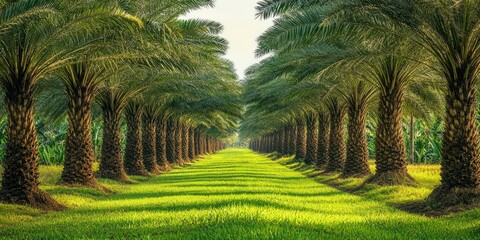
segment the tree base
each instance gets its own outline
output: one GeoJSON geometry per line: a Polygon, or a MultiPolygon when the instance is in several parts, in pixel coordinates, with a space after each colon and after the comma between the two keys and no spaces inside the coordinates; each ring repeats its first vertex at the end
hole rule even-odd
{"type": "Polygon", "coordinates": [[[319,163],[315,164],[315,170],[318,171],[325,171],[327,166],[326,164],[317,164],[319,163]]]}
{"type": "Polygon", "coordinates": [[[149,175],[148,171],[144,170],[137,170],[135,171],[127,171],[127,175],[138,176],[150,177],[150,173],[149,175]]]}
{"type": "Polygon", "coordinates": [[[324,173],[327,174],[337,174],[342,172],[343,168],[341,167],[334,167],[326,165],[325,168],[325,169],[324,173]]]}
{"type": "Polygon", "coordinates": [[[480,188],[471,188],[447,187],[442,185],[434,189],[434,190],[427,199],[427,203],[430,207],[435,208],[449,208],[454,206],[463,205],[467,205],[480,203],[480,188]]]}
{"type": "Polygon", "coordinates": [[[148,173],[155,175],[160,175],[162,173],[158,167],[154,167],[156,168],[152,169],[153,170],[148,173]]]}
{"type": "Polygon", "coordinates": [[[167,173],[173,170],[173,168],[169,165],[171,164],[162,164],[164,165],[159,165],[159,168],[162,173],[167,173]]]}
{"type": "Polygon", "coordinates": [[[83,183],[70,183],[62,181],[58,182],[57,184],[68,187],[73,188],[81,187],[85,187],[95,189],[104,193],[111,194],[112,194],[115,192],[105,187],[99,183],[95,180],[96,181],[91,181],[83,183]]]}
{"type": "Polygon", "coordinates": [[[118,181],[124,183],[133,183],[131,179],[130,180],[126,174],[121,174],[120,176],[116,175],[118,174],[112,175],[108,173],[103,173],[99,172],[98,175],[99,178],[101,178],[113,180],[118,181]]]}
{"type": "Polygon", "coordinates": [[[343,173],[338,177],[343,179],[352,178],[364,178],[370,176],[371,176],[371,172],[367,171],[369,172],[352,173],[343,173]]]}
{"type": "Polygon", "coordinates": [[[185,163],[183,159],[180,158],[176,160],[177,165],[182,166],[184,166],[185,163]]]}
{"type": "Polygon", "coordinates": [[[390,171],[388,172],[376,173],[376,174],[365,181],[365,184],[375,184],[383,186],[405,185],[406,186],[416,186],[418,185],[416,180],[406,172],[390,171]]]}
{"type": "Polygon", "coordinates": [[[10,204],[26,205],[46,211],[60,211],[68,209],[54,199],[47,193],[39,189],[37,189],[25,196],[14,196],[10,194],[6,193],[0,193],[0,201],[10,204]]]}

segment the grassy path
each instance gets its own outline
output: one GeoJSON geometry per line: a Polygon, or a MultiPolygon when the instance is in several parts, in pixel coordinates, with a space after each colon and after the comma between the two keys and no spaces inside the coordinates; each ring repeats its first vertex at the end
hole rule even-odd
{"type": "Polygon", "coordinates": [[[469,239],[480,238],[480,220],[476,214],[469,212],[439,219],[431,219],[402,212],[383,203],[369,200],[342,192],[318,183],[265,157],[247,150],[229,149],[209,157],[189,167],[138,184],[121,186],[111,183],[119,192],[114,195],[106,197],[90,192],[56,192],[53,187],[51,191],[56,198],[67,199],[70,205],[74,203],[79,205],[67,211],[47,214],[34,214],[21,223],[0,227],[0,238],[29,239],[130,239],[134,238],[153,239],[411,239],[469,239]]]}

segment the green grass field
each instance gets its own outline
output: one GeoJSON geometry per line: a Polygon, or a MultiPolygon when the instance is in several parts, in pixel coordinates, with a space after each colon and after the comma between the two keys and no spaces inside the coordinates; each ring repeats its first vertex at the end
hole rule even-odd
{"type": "MultiPolygon", "coordinates": [[[[480,239],[480,210],[474,210],[439,218],[429,218],[400,211],[389,203],[391,197],[402,194],[403,189],[377,188],[378,193],[365,196],[357,196],[332,188],[283,165],[264,156],[242,149],[228,149],[192,165],[152,179],[135,178],[136,183],[126,185],[108,181],[101,182],[118,193],[109,196],[89,189],[71,189],[53,185],[58,178],[61,169],[57,167],[42,167],[42,188],[51,193],[55,198],[69,206],[69,210],[62,212],[44,213],[25,207],[0,204],[0,238],[5,239],[228,239],[480,239]],[[380,193],[385,190],[385,197],[380,193]]],[[[405,197],[403,201],[420,198],[423,193],[405,197]]],[[[420,192],[429,190],[427,184],[420,188],[420,192]]],[[[427,177],[423,182],[436,181],[427,177]]]]}
{"type": "MultiPolygon", "coordinates": [[[[359,190],[356,193],[365,197],[380,201],[384,201],[395,206],[424,200],[440,182],[440,165],[409,165],[408,168],[409,173],[417,180],[419,186],[393,186],[379,187],[376,185],[368,185],[364,186],[359,190]]],[[[361,178],[355,178],[341,179],[338,174],[325,175],[321,174],[322,170],[316,171],[312,166],[307,166],[302,162],[293,160],[294,156],[277,159],[276,161],[281,164],[300,172],[306,176],[314,179],[318,182],[328,184],[345,191],[350,191],[357,190],[365,181],[369,177],[361,178]]],[[[373,160],[369,162],[372,173],[375,173],[375,164],[373,160]]]]}

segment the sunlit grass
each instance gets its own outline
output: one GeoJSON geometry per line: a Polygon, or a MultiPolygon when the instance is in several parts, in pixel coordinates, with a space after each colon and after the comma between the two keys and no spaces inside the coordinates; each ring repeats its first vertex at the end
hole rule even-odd
{"type": "MultiPolygon", "coordinates": [[[[440,182],[440,165],[408,165],[408,173],[417,180],[418,186],[413,187],[409,186],[395,186],[379,187],[376,185],[368,185],[361,187],[363,188],[356,193],[368,198],[389,203],[395,205],[424,200],[440,182]]],[[[310,177],[318,182],[333,185],[340,189],[348,191],[355,190],[365,182],[366,178],[353,178],[343,179],[339,178],[340,174],[326,175],[318,174],[323,170],[316,171],[311,167],[305,165],[303,162],[295,161],[293,156],[279,158],[276,161],[281,164],[300,172],[305,175],[310,177]]],[[[369,161],[369,165],[372,173],[375,173],[375,161],[369,161]]]]}
{"type": "Polygon", "coordinates": [[[149,239],[446,239],[473,239],[480,235],[480,211],[476,210],[448,217],[432,219],[403,212],[381,201],[379,197],[360,197],[331,188],[258,154],[242,149],[230,149],[208,157],[195,164],[152,179],[135,179],[136,183],[127,185],[109,181],[101,181],[104,185],[116,191],[114,195],[103,194],[87,189],[71,189],[52,185],[61,170],[42,168],[43,188],[51,193],[57,199],[70,207],[68,211],[44,214],[30,208],[7,205],[0,205],[0,238],[25,239],[130,239],[134,238],[149,239]],[[45,171],[52,172],[48,180],[45,171]]]}

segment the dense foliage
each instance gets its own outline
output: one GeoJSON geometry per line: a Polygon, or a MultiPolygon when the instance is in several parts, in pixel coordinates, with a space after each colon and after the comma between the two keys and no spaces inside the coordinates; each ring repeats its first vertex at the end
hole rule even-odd
{"type": "Polygon", "coordinates": [[[328,174],[338,172],[342,178],[371,176],[365,184],[396,185],[417,185],[416,181],[408,172],[407,163],[442,163],[442,182],[427,199],[431,208],[475,203],[480,197],[480,166],[477,115],[476,91],[480,70],[480,2],[475,0],[441,0],[437,1],[417,0],[360,0],[330,1],[266,0],[259,2],[257,9],[259,18],[275,18],[273,26],[260,37],[256,55],[267,57],[249,69],[244,93],[247,109],[241,128],[242,138],[249,141],[252,149],[262,152],[276,152],[281,155],[294,154],[305,163],[314,165],[328,174]],[[374,158],[376,166],[374,175],[368,167],[369,158],[374,158]]]}
{"type": "Polygon", "coordinates": [[[84,0],[73,2],[66,0],[18,0],[14,1],[0,1],[0,91],[3,96],[0,131],[3,172],[0,200],[10,203],[28,204],[43,209],[63,209],[64,207],[39,188],[38,164],[64,164],[59,184],[70,186],[85,186],[104,191],[109,191],[98,183],[96,176],[130,183],[129,175],[149,176],[171,170],[173,165],[182,165],[202,155],[221,149],[232,138],[242,111],[239,101],[240,90],[232,63],[223,57],[227,47],[227,41],[219,36],[224,26],[217,22],[199,19],[182,19],[183,15],[198,8],[213,6],[213,0],[166,0],[158,1],[110,0],[106,1],[84,0]],[[98,174],[93,172],[93,161],[100,161],[98,174]]]}

